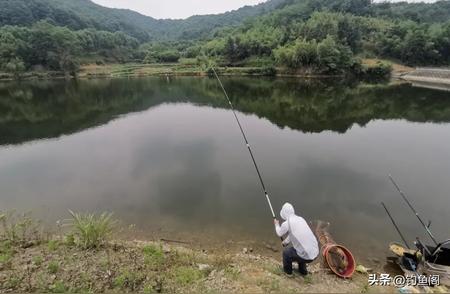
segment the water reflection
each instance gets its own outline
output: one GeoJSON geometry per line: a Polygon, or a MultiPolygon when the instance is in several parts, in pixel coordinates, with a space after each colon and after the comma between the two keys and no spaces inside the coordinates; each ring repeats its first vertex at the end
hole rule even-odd
{"type": "MultiPolygon", "coordinates": [[[[58,137],[65,134],[69,134],[106,123],[120,115],[143,110],[165,103],[185,102],[221,108],[227,107],[215,79],[187,78],[178,78],[170,80],[155,78],[123,80],[125,79],[63,82],[30,82],[17,84],[7,83],[0,84],[0,144],[15,144],[37,139],[58,137]]],[[[238,110],[265,118],[280,127],[287,127],[305,132],[320,132],[328,130],[344,133],[354,124],[364,125],[374,119],[404,119],[416,122],[448,122],[450,118],[450,103],[445,92],[418,89],[406,84],[396,85],[351,85],[334,81],[270,79],[228,78],[223,80],[238,110]]]]}
{"type": "MultiPolygon", "coordinates": [[[[205,234],[219,242],[232,238],[275,240],[269,212],[240,134],[215,81],[210,79],[180,78],[170,80],[150,79],[4,84],[0,86],[0,160],[0,207],[34,211],[37,215],[53,221],[67,216],[67,209],[97,211],[111,210],[127,223],[134,223],[144,230],[162,229],[183,232],[188,235],[205,234]],[[46,141],[39,138],[59,138],[46,141]],[[32,140],[33,144],[19,144],[32,140]]],[[[387,242],[398,239],[379,203],[385,200],[409,239],[424,235],[388,180],[388,172],[395,175],[423,216],[433,218],[433,230],[444,239],[448,233],[449,211],[450,136],[450,101],[445,93],[423,89],[414,89],[407,85],[340,85],[310,81],[242,79],[224,79],[249,136],[276,208],[290,200],[306,218],[332,221],[335,238],[356,250],[383,252],[387,242]]]]}

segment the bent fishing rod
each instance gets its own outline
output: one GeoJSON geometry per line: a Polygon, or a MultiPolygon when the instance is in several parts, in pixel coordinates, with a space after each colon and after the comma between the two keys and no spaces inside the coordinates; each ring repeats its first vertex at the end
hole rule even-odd
{"type": "Polygon", "coordinates": [[[412,205],[408,199],[406,195],[400,188],[396,182],[390,174],[389,177],[389,178],[399,193],[410,208],[416,216],[432,240],[435,244],[437,247],[439,244],[431,232],[430,227],[431,224],[430,221],[428,225],[427,226],[412,205]]]}
{"type": "Polygon", "coordinates": [[[241,123],[237,115],[234,107],[216,71],[213,66],[211,68],[215,76],[218,81],[223,92],[227,100],[238,125],[244,140],[247,147],[258,176],[263,192],[264,193],[271,212],[272,216],[275,221],[276,217],[276,216],[273,209],[270,198],[265,185],[260,171],[256,161],[252,150],[248,140],[241,123]]]}

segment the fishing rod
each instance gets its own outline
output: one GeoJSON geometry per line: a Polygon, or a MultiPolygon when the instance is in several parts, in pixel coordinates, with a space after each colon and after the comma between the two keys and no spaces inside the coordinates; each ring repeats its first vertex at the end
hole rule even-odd
{"type": "Polygon", "coordinates": [[[428,225],[427,226],[421,218],[418,213],[414,208],[408,199],[406,195],[400,188],[396,182],[390,174],[389,177],[389,178],[393,184],[404,200],[416,216],[422,225],[425,229],[428,234],[435,244],[436,246],[439,245],[435,238],[431,232],[430,227],[431,224],[430,221],[428,225]]]}
{"type": "Polygon", "coordinates": [[[276,218],[271,202],[270,198],[265,185],[260,171],[256,161],[252,150],[248,140],[241,123],[235,111],[235,109],[217,73],[213,66],[211,68],[222,89],[222,90],[229,104],[238,125],[247,147],[258,176],[263,192],[264,193],[272,215],[273,219],[277,219],[276,218]]]}
{"type": "Polygon", "coordinates": [[[401,232],[395,221],[392,216],[390,212],[384,203],[385,202],[381,202],[381,203],[385,210],[391,221],[401,238],[408,249],[410,249],[410,248],[404,236],[401,232]]]}
{"type": "MultiPolygon", "coordinates": [[[[405,238],[401,232],[391,214],[388,209],[384,203],[385,202],[381,202],[381,203],[390,219],[404,243],[408,249],[411,249],[408,244],[405,238]]],[[[412,271],[418,279],[420,277],[418,272],[417,271],[417,264],[414,269],[412,262],[410,264],[412,271]]],[[[429,286],[422,286],[426,291],[428,293],[429,286]]]]}

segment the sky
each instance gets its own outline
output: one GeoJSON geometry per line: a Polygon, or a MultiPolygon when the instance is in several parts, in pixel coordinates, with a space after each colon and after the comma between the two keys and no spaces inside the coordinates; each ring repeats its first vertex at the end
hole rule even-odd
{"type": "Polygon", "coordinates": [[[133,10],[158,19],[165,18],[186,18],[193,15],[212,14],[221,13],[239,8],[246,5],[255,5],[266,0],[92,0],[96,3],[105,6],[115,8],[124,8],[133,10]]]}

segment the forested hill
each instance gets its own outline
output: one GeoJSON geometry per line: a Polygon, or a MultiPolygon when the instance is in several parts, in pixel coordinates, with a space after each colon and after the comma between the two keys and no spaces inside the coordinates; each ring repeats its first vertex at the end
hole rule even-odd
{"type": "MultiPolygon", "coordinates": [[[[0,0],[0,70],[18,76],[25,71],[45,70],[62,71],[68,74],[76,74],[80,64],[93,63],[151,63],[178,62],[181,57],[206,69],[210,62],[227,67],[238,66],[263,69],[261,73],[274,74],[279,69],[302,74],[331,74],[354,73],[359,76],[367,72],[360,60],[379,58],[411,65],[450,65],[450,1],[440,1],[433,3],[380,3],[369,0],[271,0],[255,6],[249,6],[223,14],[195,16],[182,20],[159,20],[128,10],[106,8],[87,0],[0,0]]],[[[390,72],[385,64],[379,68],[383,72],[390,72]]]]}
{"type": "Polygon", "coordinates": [[[0,0],[0,26],[8,25],[29,26],[40,21],[45,20],[57,26],[66,26],[71,29],[78,30],[90,28],[112,32],[121,31],[141,41],[146,41],[186,39],[197,39],[206,36],[216,29],[224,26],[237,25],[250,17],[261,15],[280,7],[287,2],[283,0],[274,0],[254,6],[246,6],[234,11],[215,15],[193,16],[184,20],[158,20],[130,10],[107,8],[96,4],[88,0],[0,0]]]}

